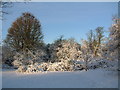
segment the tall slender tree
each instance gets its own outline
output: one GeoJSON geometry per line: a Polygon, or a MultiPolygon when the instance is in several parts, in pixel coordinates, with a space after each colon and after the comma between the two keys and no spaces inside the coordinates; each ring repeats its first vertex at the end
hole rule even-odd
{"type": "Polygon", "coordinates": [[[109,50],[110,54],[112,57],[110,58],[117,59],[119,58],[120,42],[120,18],[119,18],[115,16],[113,19],[113,23],[110,29],[110,34],[109,35],[110,39],[108,43],[109,50]]]}
{"type": "Polygon", "coordinates": [[[92,31],[91,29],[87,35],[87,41],[86,41],[88,45],[88,49],[87,47],[89,53],[93,53],[94,56],[97,56],[98,50],[100,49],[102,42],[104,39],[104,34],[103,27],[97,27],[93,33],[93,29],[92,31]]]}
{"type": "Polygon", "coordinates": [[[96,35],[94,41],[95,41],[94,44],[94,55],[96,56],[99,49],[101,49],[101,45],[103,40],[104,40],[104,34],[103,27],[97,27],[95,31],[96,31],[96,35]]]}

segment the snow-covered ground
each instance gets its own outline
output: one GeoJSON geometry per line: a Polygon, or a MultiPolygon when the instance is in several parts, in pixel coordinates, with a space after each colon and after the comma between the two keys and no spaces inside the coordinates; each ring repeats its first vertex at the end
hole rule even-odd
{"type": "Polygon", "coordinates": [[[66,72],[55,72],[39,73],[28,74],[18,73],[14,72],[16,71],[10,70],[3,70],[2,75],[2,88],[117,88],[118,86],[118,74],[116,72],[106,71],[102,69],[97,69],[95,70],[83,71],[66,72]]]}

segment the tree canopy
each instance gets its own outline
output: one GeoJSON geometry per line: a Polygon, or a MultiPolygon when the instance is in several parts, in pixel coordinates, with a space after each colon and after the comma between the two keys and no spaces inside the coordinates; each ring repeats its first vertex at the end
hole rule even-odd
{"type": "Polygon", "coordinates": [[[13,22],[12,26],[9,28],[6,40],[5,41],[8,45],[18,51],[28,49],[33,49],[39,46],[43,43],[43,35],[41,29],[41,25],[39,21],[30,13],[23,13],[22,16],[20,16],[17,20],[13,22]]]}

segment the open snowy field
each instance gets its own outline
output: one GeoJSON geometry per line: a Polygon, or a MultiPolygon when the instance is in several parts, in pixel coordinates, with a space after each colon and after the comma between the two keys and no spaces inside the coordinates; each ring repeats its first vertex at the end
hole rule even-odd
{"type": "Polygon", "coordinates": [[[3,70],[2,79],[3,79],[2,83],[2,87],[5,88],[117,88],[118,86],[118,78],[117,73],[109,71],[106,71],[101,69],[98,69],[94,70],[90,70],[86,72],[86,71],[67,72],[54,72],[40,73],[26,74],[20,73],[16,73],[16,72],[12,70],[12,71],[3,70]]]}

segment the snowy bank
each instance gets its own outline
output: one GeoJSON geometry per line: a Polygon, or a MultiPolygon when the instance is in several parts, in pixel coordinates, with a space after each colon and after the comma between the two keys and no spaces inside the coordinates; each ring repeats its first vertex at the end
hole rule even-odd
{"type": "Polygon", "coordinates": [[[87,71],[87,72],[83,70],[83,71],[66,72],[55,72],[39,73],[25,74],[21,73],[17,73],[14,71],[9,71],[3,70],[2,75],[3,73],[2,78],[3,79],[2,83],[3,88],[117,88],[118,86],[118,76],[117,72],[110,71],[106,71],[102,69],[94,69],[96,70],[91,70],[87,71]]]}

